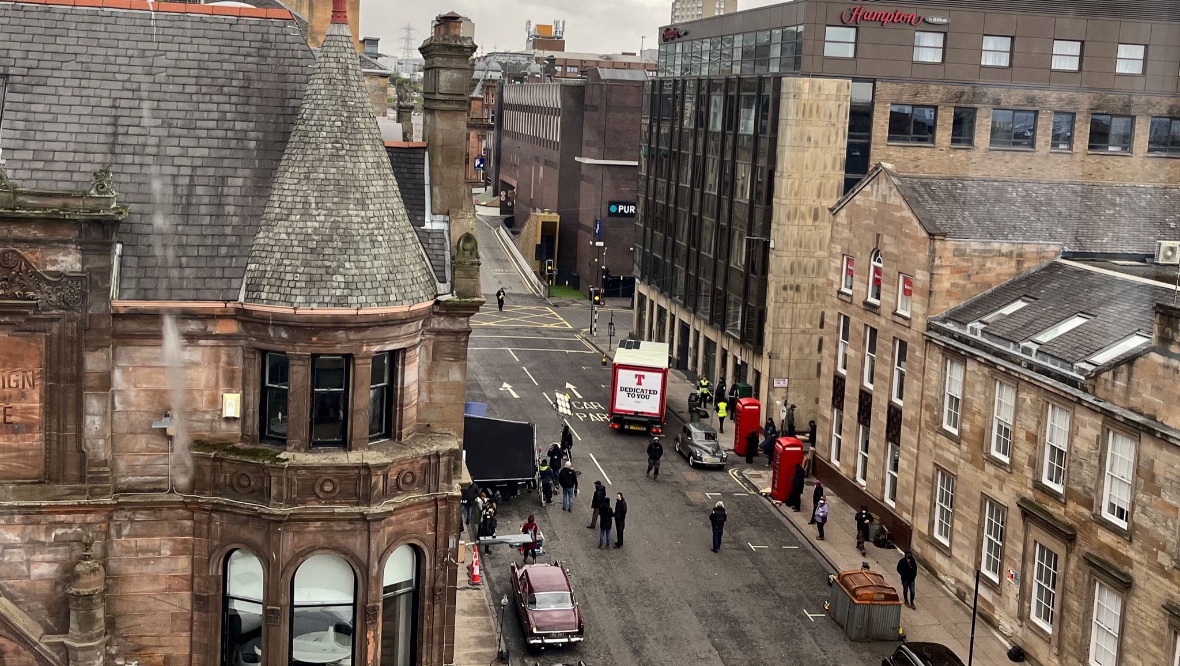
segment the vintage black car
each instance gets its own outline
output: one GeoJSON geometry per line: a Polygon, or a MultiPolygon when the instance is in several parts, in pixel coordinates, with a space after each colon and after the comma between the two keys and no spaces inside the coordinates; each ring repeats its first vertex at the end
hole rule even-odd
{"type": "Polygon", "coordinates": [[[724,467],[728,458],[727,452],[722,448],[716,431],[711,426],[699,423],[692,423],[684,425],[676,439],[675,450],[686,458],[690,466],[719,467],[724,467]]]}

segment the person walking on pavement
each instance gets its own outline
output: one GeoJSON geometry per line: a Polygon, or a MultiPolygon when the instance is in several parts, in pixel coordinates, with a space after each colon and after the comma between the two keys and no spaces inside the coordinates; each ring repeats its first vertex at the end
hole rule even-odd
{"type": "Polygon", "coordinates": [[[473,482],[463,491],[462,498],[462,511],[463,525],[465,526],[470,523],[473,511],[475,507],[475,503],[481,492],[478,484],[473,482]]]}
{"type": "Polygon", "coordinates": [[[660,469],[660,463],[663,453],[663,447],[658,437],[653,437],[647,449],[648,461],[646,476],[650,475],[654,471],[654,479],[657,481],[660,469]]]}
{"type": "Polygon", "coordinates": [[[552,503],[553,476],[553,469],[546,459],[542,459],[539,464],[539,475],[541,484],[542,492],[543,505],[547,505],[552,503]]]}
{"type": "Polygon", "coordinates": [[[592,515],[590,524],[585,527],[592,529],[596,527],[599,516],[599,509],[603,503],[607,501],[606,494],[606,490],[601,481],[595,480],[595,489],[593,493],[591,503],[592,515]]]}
{"type": "Polygon", "coordinates": [[[814,521],[817,526],[818,534],[817,540],[824,540],[824,530],[829,514],[829,508],[825,497],[820,497],[815,509],[814,516],[814,521]]]}
{"type": "Polygon", "coordinates": [[[726,386],[724,377],[721,377],[714,388],[712,401],[715,405],[718,401],[723,401],[725,396],[726,386]]]}
{"type": "Polygon", "coordinates": [[[564,452],[558,443],[553,443],[546,453],[550,466],[555,469],[560,469],[562,466],[562,460],[564,456],[564,452]]]}
{"type": "Polygon", "coordinates": [[[565,458],[572,461],[572,456],[573,436],[570,428],[568,424],[563,424],[563,427],[560,439],[560,448],[563,453],[565,458]]]}
{"type": "Polygon", "coordinates": [[[502,286],[496,293],[497,302],[499,311],[502,312],[504,308],[505,296],[505,291],[502,286]]]}
{"type": "Polygon", "coordinates": [[[796,404],[790,404],[787,411],[786,422],[787,437],[796,437],[797,435],[795,420],[795,416],[796,404]]]}
{"type": "Polygon", "coordinates": [[[815,448],[816,444],[817,432],[817,426],[815,420],[809,420],[809,433],[808,437],[810,448],[815,448]]]}
{"type": "Polygon", "coordinates": [[[609,498],[604,497],[598,510],[600,518],[599,545],[597,547],[611,549],[611,534],[614,516],[614,512],[610,504],[609,498]]]}
{"type": "Polygon", "coordinates": [[[768,415],[766,421],[764,428],[764,435],[771,439],[777,439],[777,429],[771,416],[768,415]]]}
{"type": "Polygon", "coordinates": [[[718,429],[719,433],[724,433],[724,421],[728,414],[728,405],[726,401],[719,397],[715,407],[719,424],[718,429]]]}
{"type": "Polygon", "coordinates": [[[874,520],[866,505],[862,505],[859,511],[855,515],[854,519],[856,527],[856,539],[857,547],[862,555],[866,554],[864,545],[865,541],[869,539],[869,530],[874,520]]]}
{"type": "Polygon", "coordinates": [[[535,564],[537,561],[537,553],[539,528],[536,522],[534,515],[529,515],[527,522],[522,525],[521,529],[521,533],[529,536],[533,541],[523,544],[521,549],[524,556],[524,560],[522,564],[527,563],[530,556],[535,564]]]}
{"type": "MultiPolygon", "coordinates": [[[[478,530],[477,537],[494,537],[497,529],[496,509],[494,504],[489,504],[485,509],[478,530]]],[[[485,545],[485,554],[490,553],[490,544],[485,545]]]]}
{"type": "Polygon", "coordinates": [[[813,490],[813,513],[812,517],[809,521],[809,524],[816,524],[815,512],[819,504],[819,500],[823,497],[824,491],[822,483],[817,481],[813,490]]]}
{"type": "Polygon", "coordinates": [[[562,489],[562,510],[572,512],[574,504],[574,498],[578,493],[578,485],[577,472],[572,468],[572,464],[568,461],[565,461],[561,470],[558,475],[558,482],[562,489]]]}
{"type": "Polygon", "coordinates": [[[716,553],[720,550],[726,516],[725,508],[722,501],[717,501],[709,516],[712,532],[712,552],[716,553]]]}
{"type": "Polygon", "coordinates": [[[775,445],[775,438],[769,437],[764,440],[760,446],[761,451],[767,456],[767,467],[773,467],[773,461],[775,445]]]}
{"type": "Polygon", "coordinates": [[[904,604],[911,609],[916,609],[914,600],[915,596],[915,584],[918,571],[918,565],[911,551],[907,551],[904,556],[898,563],[896,569],[902,581],[904,604]]]}
{"type": "Polygon", "coordinates": [[[801,464],[797,464],[794,471],[792,482],[791,491],[788,497],[788,505],[796,512],[800,512],[801,508],[801,498],[804,490],[806,475],[805,471],[801,464]]]}
{"type": "Polygon", "coordinates": [[[622,492],[616,494],[616,503],[614,509],[614,515],[616,538],[615,549],[623,547],[625,525],[627,512],[627,504],[622,492]]]}
{"type": "Polygon", "coordinates": [[[703,407],[708,405],[711,397],[710,393],[711,389],[711,385],[707,377],[702,376],[698,381],[698,392],[700,400],[700,405],[703,407]]]}

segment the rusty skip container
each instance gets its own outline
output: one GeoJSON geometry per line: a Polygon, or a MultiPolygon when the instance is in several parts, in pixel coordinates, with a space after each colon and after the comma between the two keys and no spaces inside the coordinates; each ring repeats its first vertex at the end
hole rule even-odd
{"type": "Polygon", "coordinates": [[[882,574],[869,570],[855,570],[838,573],[831,588],[828,613],[845,632],[849,639],[855,641],[887,641],[897,640],[899,636],[902,601],[895,588],[887,584],[882,574]]]}

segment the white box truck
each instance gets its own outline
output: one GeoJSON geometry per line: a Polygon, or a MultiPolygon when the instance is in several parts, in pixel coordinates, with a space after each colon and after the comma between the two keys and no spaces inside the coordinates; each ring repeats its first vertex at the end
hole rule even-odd
{"type": "Polygon", "coordinates": [[[609,408],[610,426],[613,430],[643,432],[649,434],[661,434],[663,430],[667,393],[667,381],[669,357],[669,347],[667,343],[624,340],[616,351],[613,361],[611,395],[609,408]]]}

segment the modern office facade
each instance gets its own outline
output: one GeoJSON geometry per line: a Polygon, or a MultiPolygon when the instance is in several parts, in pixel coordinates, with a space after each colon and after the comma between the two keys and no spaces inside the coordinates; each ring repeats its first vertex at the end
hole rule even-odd
{"type": "Polygon", "coordinates": [[[824,412],[821,384],[828,268],[831,206],[878,162],[891,162],[900,173],[1100,182],[1178,182],[1180,162],[1158,158],[1172,154],[1180,86],[1180,6],[1155,3],[1040,2],[1037,12],[1015,10],[1003,2],[864,3],[814,0],[783,4],[662,28],[658,75],[646,94],[636,253],[636,331],[645,337],[670,341],[677,365],[691,373],[750,382],[768,402],[797,403],[802,424],[824,412]]]}

